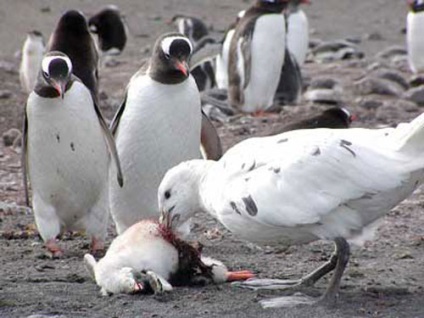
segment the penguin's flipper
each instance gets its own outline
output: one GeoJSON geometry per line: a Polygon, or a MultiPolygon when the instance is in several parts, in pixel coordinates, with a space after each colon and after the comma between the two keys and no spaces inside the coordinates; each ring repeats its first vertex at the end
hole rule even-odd
{"type": "Polygon", "coordinates": [[[119,125],[120,119],[124,111],[126,106],[127,95],[126,93],[124,99],[122,102],[118,110],[112,120],[109,127],[110,130],[112,135],[115,136],[116,134],[117,129],[119,125]]]}
{"type": "Polygon", "coordinates": [[[28,177],[27,173],[28,173],[27,151],[27,140],[28,126],[28,122],[26,110],[26,105],[25,107],[22,132],[22,140],[21,161],[23,180],[24,186],[25,202],[28,208],[29,207],[30,207],[29,197],[28,182],[28,177]]]}
{"type": "Polygon", "coordinates": [[[251,55],[251,47],[253,35],[253,28],[251,28],[248,33],[244,34],[243,38],[240,44],[240,47],[241,53],[243,57],[244,79],[243,84],[243,89],[245,89],[248,85],[250,81],[251,73],[251,64],[252,60],[251,55]]]}
{"type": "Polygon", "coordinates": [[[123,177],[120,161],[117,150],[114,138],[98,106],[95,98],[93,98],[93,102],[95,111],[99,120],[100,125],[106,138],[107,143],[109,148],[109,150],[114,160],[117,167],[117,178],[118,184],[122,187],[124,182],[123,177]]]}
{"type": "Polygon", "coordinates": [[[207,160],[218,160],[222,157],[223,153],[221,142],[215,127],[202,109],[201,136],[201,141],[202,153],[207,160]]]}

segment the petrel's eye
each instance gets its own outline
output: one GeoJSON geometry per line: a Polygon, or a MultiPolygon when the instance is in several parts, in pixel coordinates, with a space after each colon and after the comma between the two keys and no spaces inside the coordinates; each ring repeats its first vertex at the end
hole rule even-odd
{"type": "Polygon", "coordinates": [[[169,190],[167,191],[165,191],[164,195],[165,199],[169,199],[171,196],[171,194],[169,190]]]}

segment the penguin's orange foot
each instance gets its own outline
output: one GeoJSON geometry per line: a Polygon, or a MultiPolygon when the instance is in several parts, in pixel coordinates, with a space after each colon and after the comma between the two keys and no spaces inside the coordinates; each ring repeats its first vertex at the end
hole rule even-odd
{"type": "Polygon", "coordinates": [[[53,239],[46,240],[45,247],[46,247],[48,252],[47,253],[50,258],[55,259],[63,257],[64,253],[62,249],[58,246],[57,241],[54,237],[53,239]]]}

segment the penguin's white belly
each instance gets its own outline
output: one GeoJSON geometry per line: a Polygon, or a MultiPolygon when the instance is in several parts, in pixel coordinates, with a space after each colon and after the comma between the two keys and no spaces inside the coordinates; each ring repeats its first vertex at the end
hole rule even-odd
{"type": "MultiPolygon", "coordinates": [[[[285,20],[283,15],[279,14],[267,14],[257,19],[251,44],[251,62],[250,79],[249,83],[244,91],[244,104],[241,111],[248,112],[253,112],[266,109],[272,106],[273,100],[278,84],[284,60],[285,42],[285,20]]],[[[239,73],[244,74],[244,71],[239,73]]]]}
{"type": "Polygon", "coordinates": [[[25,92],[30,93],[34,89],[35,85],[41,65],[42,60],[44,52],[44,45],[40,42],[32,42],[27,40],[24,46],[22,54],[22,59],[20,67],[20,81],[23,88],[25,92]]]}
{"type": "Polygon", "coordinates": [[[201,124],[200,101],[199,93],[192,77],[180,84],[166,85],[153,81],[148,75],[133,79],[128,90],[126,106],[120,121],[116,137],[116,142],[125,181],[124,187],[120,188],[112,181],[110,190],[111,212],[119,233],[138,221],[150,217],[158,217],[159,213],[157,205],[157,189],[162,178],[167,170],[185,160],[200,158],[200,130],[201,124]]]}
{"type": "Polygon", "coordinates": [[[215,73],[216,84],[219,89],[228,89],[228,66],[229,52],[231,41],[235,31],[234,29],[228,31],[223,44],[221,53],[217,55],[216,62],[216,75],[215,73]]]}
{"type": "Polygon", "coordinates": [[[299,10],[291,14],[288,19],[287,45],[291,53],[293,53],[299,66],[301,66],[304,64],[307,54],[309,42],[309,33],[308,20],[306,15],[303,10],[299,10]]]}
{"type": "Polygon", "coordinates": [[[415,13],[409,12],[407,18],[407,43],[409,64],[412,71],[416,73],[424,72],[424,38],[423,34],[424,30],[424,12],[415,13]]]}
{"type": "MultiPolygon", "coordinates": [[[[53,207],[57,215],[63,224],[71,227],[79,221],[81,217],[89,213],[91,208],[96,204],[107,185],[109,160],[107,148],[95,110],[93,109],[91,95],[84,85],[75,81],[72,88],[66,92],[64,100],[57,98],[42,98],[33,92],[29,97],[27,106],[28,124],[28,156],[29,174],[34,196],[38,196],[44,205],[53,207]]],[[[34,206],[36,214],[43,213],[34,206]]],[[[106,216],[108,211],[104,211],[106,216]]]]}

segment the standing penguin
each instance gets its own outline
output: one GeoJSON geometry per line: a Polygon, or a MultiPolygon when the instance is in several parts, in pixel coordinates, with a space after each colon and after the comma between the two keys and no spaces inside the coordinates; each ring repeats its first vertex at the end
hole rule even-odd
{"type": "Polygon", "coordinates": [[[45,49],[44,40],[42,34],[38,31],[35,30],[28,33],[27,37],[22,49],[22,58],[21,62],[19,76],[20,74],[20,82],[23,89],[26,93],[30,93],[34,88],[40,68],[45,49]]]}
{"type": "Polygon", "coordinates": [[[289,51],[293,54],[296,59],[298,65],[301,67],[305,62],[309,45],[309,26],[307,17],[304,11],[300,7],[299,9],[300,4],[308,4],[311,2],[308,0],[291,0],[289,4],[288,11],[287,26],[288,24],[287,37],[287,44],[289,51]]]}
{"type": "Polygon", "coordinates": [[[91,33],[97,34],[98,38],[99,48],[104,55],[119,55],[125,47],[127,39],[127,34],[125,24],[122,16],[117,6],[113,5],[109,5],[91,17],[88,22],[91,33]]]}
{"type": "Polygon", "coordinates": [[[209,34],[208,28],[204,22],[200,19],[195,17],[179,14],[173,17],[170,22],[174,24],[177,28],[179,33],[183,34],[189,38],[194,47],[198,45],[197,44],[201,39],[209,34]]]}
{"type": "Polygon", "coordinates": [[[259,0],[248,9],[237,25],[230,46],[228,71],[229,79],[229,102],[232,107],[243,112],[254,113],[262,113],[272,106],[285,56],[286,38],[285,19],[281,11],[287,6],[287,0],[259,0]]]}
{"type": "Polygon", "coordinates": [[[150,61],[135,74],[128,85],[125,99],[112,122],[111,129],[115,137],[118,152],[121,158],[125,184],[123,188],[118,187],[115,182],[110,182],[110,201],[111,213],[119,234],[134,223],[146,218],[159,216],[156,192],[161,179],[167,170],[180,162],[189,158],[200,158],[201,113],[200,96],[195,82],[189,72],[188,62],[192,51],[192,45],[188,38],[178,33],[169,33],[160,37],[155,44],[150,61]]]}
{"type": "Polygon", "coordinates": [[[424,39],[423,35],[424,27],[424,0],[410,0],[410,11],[407,16],[407,40],[408,58],[410,67],[413,73],[417,73],[424,72],[424,39]]]}
{"type": "MultiPolygon", "coordinates": [[[[46,247],[53,257],[61,257],[63,252],[56,242],[57,235],[66,229],[71,230],[85,229],[92,239],[91,249],[94,253],[103,250],[109,214],[108,203],[108,181],[109,161],[108,146],[113,156],[118,170],[118,181],[121,186],[123,181],[114,141],[98,108],[92,92],[76,77],[72,73],[72,62],[68,56],[58,51],[47,52],[42,61],[41,71],[35,89],[28,97],[25,115],[23,139],[23,165],[25,178],[28,170],[33,192],[32,203],[37,227],[46,247]]],[[[111,178],[115,184],[117,179],[111,178]]]]}
{"type": "Polygon", "coordinates": [[[64,53],[71,59],[73,67],[73,74],[77,76],[97,98],[98,92],[98,53],[92,37],[89,31],[86,19],[82,13],[74,10],[66,11],[62,16],[58,22],[55,29],[50,38],[47,47],[47,51],[59,51],[64,53]]]}

